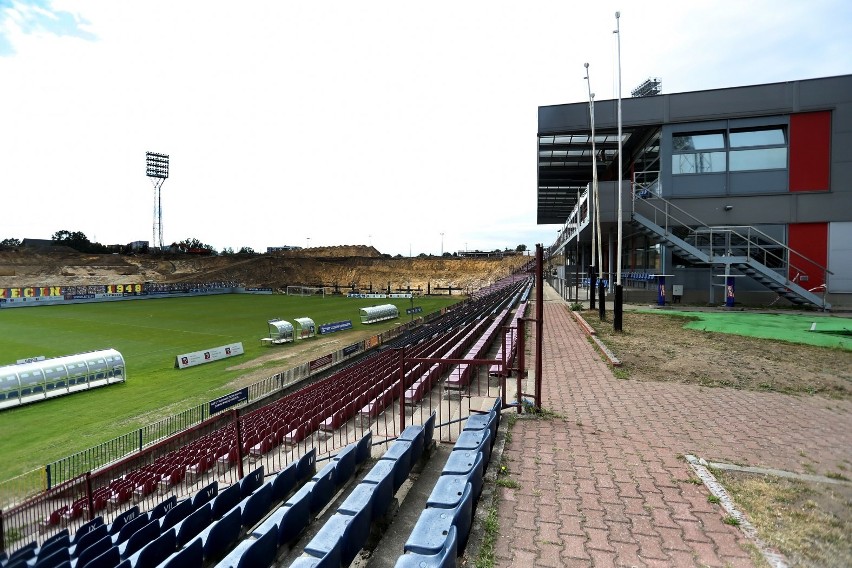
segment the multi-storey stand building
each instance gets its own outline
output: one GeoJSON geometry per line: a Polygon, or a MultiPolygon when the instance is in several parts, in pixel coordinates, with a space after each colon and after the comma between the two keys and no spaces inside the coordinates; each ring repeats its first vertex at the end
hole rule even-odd
{"type": "MultiPolygon", "coordinates": [[[[595,101],[595,142],[599,187],[603,262],[593,262],[612,285],[616,273],[618,160],[622,160],[622,280],[626,302],[657,299],[660,281],[664,281],[666,302],[762,305],[800,305],[831,309],[852,307],[852,75],[712,90],[627,98],[622,99],[622,156],[618,152],[616,100],[595,101]]],[[[581,285],[592,263],[592,230],[596,208],[591,206],[592,154],[590,107],[588,101],[538,108],[538,224],[562,224],[555,243],[548,249],[553,282],[567,298],[578,277],[581,285]]]]}

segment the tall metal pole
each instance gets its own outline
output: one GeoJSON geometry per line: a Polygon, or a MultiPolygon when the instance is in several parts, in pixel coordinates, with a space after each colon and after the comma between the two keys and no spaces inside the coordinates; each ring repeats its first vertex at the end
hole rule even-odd
{"type": "MultiPolygon", "coordinates": [[[[579,303],[579,275],[580,253],[580,228],[579,221],[581,192],[578,187],[577,198],[577,213],[575,221],[576,243],[575,274],[575,293],[574,297],[575,301],[579,303]]],[[[570,296],[570,287],[568,293],[570,296]]],[[[567,250],[567,243],[566,248],[567,250]]]]}
{"type": "Polygon", "coordinates": [[[623,174],[622,120],[621,77],[621,61],[620,22],[620,12],[615,12],[617,27],[614,32],[617,36],[618,70],[618,104],[617,109],[618,131],[618,189],[617,238],[616,269],[616,283],[614,303],[614,315],[613,322],[615,331],[622,331],[623,293],[621,276],[622,266],[622,243],[623,239],[622,216],[622,182],[623,174]]]}
{"type": "Polygon", "coordinates": [[[602,277],[603,271],[602,235],[601,230],[600,201],[598,183],[597,161],[594,106],[594,95],[591,91],[588,63],[586,63],[586,77],[589,94],[591,130],[593,175],[592,190],[592,201],[594,205],[594,213],[592,227],[593,240],[592,245],[592,252],[593,258],[590,279],[591,296],[590,301],[590,309],[595,309],[594,292],[597,287],[599,303],[599,316],[601,320],[605,320],[605,288],[602,277]],[[597,262],[597,269],[595,269],[595,262],[597,262]]]}
{"type": "Polygon", "coordinates": [[[542,276],[543,256],[543,249],[541,244],[537,244],[536,251],[536,287],[535,292],[536,296],[535,313],[535,407],[537,411],[541,411],[542,399],[542,375],[543,363],[542,359],[543,349],[543,280],[542,276]]]}

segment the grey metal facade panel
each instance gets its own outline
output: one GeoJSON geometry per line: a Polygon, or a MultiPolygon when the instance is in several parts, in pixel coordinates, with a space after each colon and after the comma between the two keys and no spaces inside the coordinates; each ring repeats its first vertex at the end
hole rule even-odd
{"type": "Polygon", "coordinates": [[[834,293],[852,293],[852,263],[843,262],[852,257],[852,222],[843,222],[841,223],[830,223],[829,228],[828,263],[833,273],[829,276],[828,291],[834,293]]]}
{"type": "MultiPolygon", "coordinates": [[[[725,173],[690,175],[670,176],[671,181],[663,186],[666,191],[665,198],[687,197],[691,196],[696,197],[706,196],[723,197],[727,190],[726,182],[727,178],[725,173]]],[[[671,164],[670,158],[667,164],[671,164]]]]}
{"type": "Polygon", "coordinates": [[[744,116],[787,113],[793,110],[793,98],[791,94],[792,89],[788,83],[781,83],[712,91],[703,91],[671,95],[669,101],[669,122],[706,120],[744,116]]]}
{"type": "Polygon", "coordinates": [[[852,75],[845,75],[812,80],[798,81],[798,98],[796,112],[804,112],[814,110],[830,109],[840,105],[852,103],[852,75]]]}
{"type": "Polygon", "coordinates": [[[728,175],[728,193],[732,195],[776,193],[788,193],[789,181],[788,169],[782,170],[751,171],[745,172],[730,172],[728,175]]]}
{"type": "MultiPolygon", "coordinates": [[[[832,77],[703,91],[668,94],[639,98],[625,98],[622,102],[623,126],[707,120],[753,115],[784,114],[814,110],[829,110],[852,104],[852,75],[832,77]]],[[[538,130],[540,134],[581,130],[589,128],[588,101],[569,104],[545,106],[538,108],[538,130]]],[[[616,127],[616,100],[600,100],[595,102],[596,126],[603,128],[616,127]]],[[[846,118],[832,124],[835,130],[849,130],[852,125],[846,118]]]]}

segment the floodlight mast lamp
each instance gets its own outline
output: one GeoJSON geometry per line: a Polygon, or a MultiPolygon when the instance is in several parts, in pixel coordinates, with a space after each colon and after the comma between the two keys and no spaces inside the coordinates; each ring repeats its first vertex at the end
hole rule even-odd
{"type": "Polygon", "coordinates": [[[165,180],[169,175],[169,155],[150,152],[146,152],[146,176],[151,178],[154,188],[154,210],[152,234],[152,246],[157,249],[162,249],[164,245],[163,240],[162,207],[161,209],[161,188],[165,180]]]}

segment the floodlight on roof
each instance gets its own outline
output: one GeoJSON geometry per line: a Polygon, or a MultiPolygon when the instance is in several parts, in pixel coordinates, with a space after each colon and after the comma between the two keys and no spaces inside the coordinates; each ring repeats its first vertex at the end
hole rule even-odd
{"type": "Polygon", "coordinates": [[[653,96],[661,94],[661,78],[649,78],[631,91],[631,97],[640,97],[653,96]]]}

